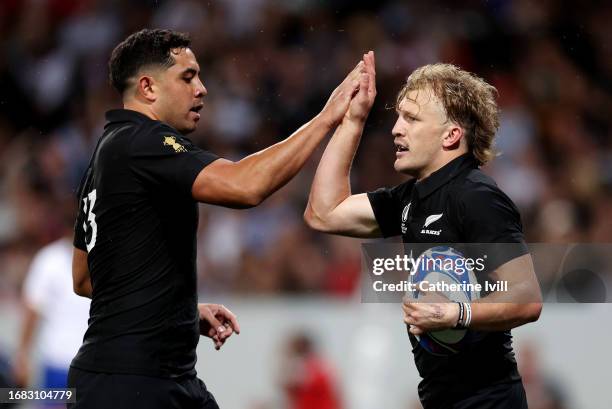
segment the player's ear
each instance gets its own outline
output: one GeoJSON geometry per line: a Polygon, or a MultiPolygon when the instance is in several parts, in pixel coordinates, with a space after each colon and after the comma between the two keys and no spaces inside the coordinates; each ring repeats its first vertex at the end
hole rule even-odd
{"type": "Polygon", "coordinates": [[[459,148],[461,140],[465,136],[465,132],[463,128],[457,124],[451,122],[451,125],[449,126],[445,135],[443,138],[443,147],[446,149],[455,149],[459,148]]]}
{"type": "Polygon", "coordinates": [[[143,75],[138,78],[136,85],[136,94],[150,102],[155,102],[157,98],[157,85],[153,76],[147,75],[143,75]]]}

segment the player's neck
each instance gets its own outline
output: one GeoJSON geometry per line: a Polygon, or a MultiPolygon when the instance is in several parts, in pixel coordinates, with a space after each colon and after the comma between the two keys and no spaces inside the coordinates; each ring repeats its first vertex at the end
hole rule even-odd
{"type": "Polygon", "coordinates": [[[439,160],[434,161],[427,167],[417,175],[417,183],[429,177],[430,175],[439,170],[455,159],[467,153],[467,152],[462,151],[460,152],[454,153],[447,155],[442,156],[439,160]]]}
{"type": "Polygon", "coordinates": [[[161,120],[154,110],[153,110],[151,105],[142,104],[135,101],[124,101],[123,108],[129,110],[135,111],[140,113],[154,120],[161,120]]]}

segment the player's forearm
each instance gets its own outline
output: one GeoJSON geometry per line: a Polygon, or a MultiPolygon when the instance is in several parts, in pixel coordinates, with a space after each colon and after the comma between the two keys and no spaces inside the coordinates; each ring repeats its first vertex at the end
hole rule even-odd
{"type": "Polygon", "coordinates": [[[539,317],[542,307],[542,303],[526,303],[522,304],[514,303],[498,303],[484,302],[480,301],[471,303],[472,317],[470,328],[483,331],[502,331],[509,330],[527,323],[536,321],[539,317]]]}
{"type": "Polygon", "coordinates": [[[343,201],[351,195],[350,180],[350,172],[353,160],[358,147],[365,123],[361,121],[351,121],[345,120],[336,130],[324,152],[316,172],[311,189],[305,215],[307,221],[315,219],[324,222],[326,217],[343,201]]]}
{"type": "Polygon", "coordinates": [[[90,278],[87,278],[87,279],[81,282],[76,286],[74,288],[75,293],[80,296],[91,299],[93,290],[92,291],[92,286],[90,278]]]}
{"type": "Polygon", "coordinates": [[[540,288],[533,269],[533,265],[530,254],[526,254],[507,263],[498,268],[491,277],[498,281],[505,282],[508,288],[504,291],[495,291],[482,298],[472,302],[472,323],[470,327],[477,329],[494,331],[499,330],[508,330],[530,322],[536,321],[539,317],[542,306],[542,298],[540,288]]]}
{"type": "Polygon", "coordinates": [[[542,299],[539,291],[539,287],[528,283],[516,283],[511,286],[507,292],[498,291],[490,294],[485,297],[475,301],[471,304],[472,312],[472,321],[470,328],[486,331],[502,331],[511,329],[530,322],[537,321],[542,310],[542,299]]]}
{"type": "Polygon", "coordinates": [[[249,186],[249,190],[254,197],[256,204],[262,201],[284,185],[295,176],[322,140],[331,129],[330,124],[320,114],[304,125],[289,137],[284,140],[256,153],[252,154],[238,162],[243,170],[242,174],[249,186]]]}
{"type": "Polygon", "coordinates": [[[456,303],[431,304],[422,302],[414,303],[407,302],[403,304],[406,323],[420,327],[417,331],[410,329],[413,333],[418,334],[424,331],[446,328],[454,328],[459,323],[466,325],[471,329],[482,331],[505,331],[538,320],[542,306],[540,292],[525,284],[516,284],[506,292],[494,292],[481,299],[476,300],[468,304],[460,305],[456,303]]]}
{"type": "Polygon", "coordinates": [[[73,250],[72,273],[73,283],[73,289],[76,294],[83,297],[92,298],[92,285],[87,262],[88,252],[75,247],[73,250]]]}

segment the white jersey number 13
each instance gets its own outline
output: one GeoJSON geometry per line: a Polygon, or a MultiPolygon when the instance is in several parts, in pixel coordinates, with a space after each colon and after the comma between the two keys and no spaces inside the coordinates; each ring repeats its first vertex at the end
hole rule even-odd
{"type": "Polygon", "coordinates": [[[93,248],[95,246],[97,233],[97,225],[95,219],[96,215],[92,212],[96,199],[96,188],[88,194],[86,198],[83,198],[83,211],[87,216],[87,220],[83,224],[83,228],[86,234],[88,229],[87,225],[89,222],[89,227],[91,230],[91,236],[89,242],[86,241],[87,252],[90,252],[93,248]]]}

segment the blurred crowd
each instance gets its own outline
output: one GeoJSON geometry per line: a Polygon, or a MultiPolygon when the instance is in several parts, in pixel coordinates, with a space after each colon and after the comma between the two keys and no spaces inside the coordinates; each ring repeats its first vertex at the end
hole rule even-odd
{"type": "MultiPolygon", "coordinates": [[[[0,8],[0,297],[18,293],[35,251],[61,236],[73,219],[76,204],[75,191],[104,123],[104,111],[120,106],[120,100],[107,82],[107,61],[112,48],[130,33],[145,27],[168,28],[190,32],[208,92],[199,129],[189,136],[199,145],[229,159],[238,159],[286,137],[321,110],[329,94],[367,50],[376,51],[378,95],[351,174],[354,193],[397,184],[405,179],[393,170],[394,148],[390,131],[395,120],[394,98],[412,69],[433,62],[451,62],[476,73],[497,87],[502,114],[497,146],[500,155],[486,170],[520,207],[527,239],[532,242],[609,242],[612,238],[612,54],[609,49],[612,39],[612,4],[603,1],[575,2],[518,0],[414,2],[399,1],[332,1],[230,0],[209,3],[198,0],[2,0],[0,8]]],[[[354,295],[360,270],[359,241],[310,232],[301,218],[320,151],[295,180],[254,210],[239,211],[201,205],[198,257],[201,292],[208,293],[232,292],[354,295]]]]}

